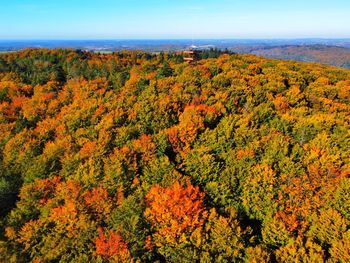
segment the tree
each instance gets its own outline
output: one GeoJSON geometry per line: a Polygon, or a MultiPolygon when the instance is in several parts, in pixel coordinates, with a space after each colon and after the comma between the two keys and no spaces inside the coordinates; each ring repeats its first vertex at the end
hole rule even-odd
{"type": "Polygon", "coordinates": [[[101,256],[109,260],[112,260],[116,262],[124,262],[130,259],[130,253],[128,249],[127,244],[124,242],[119,234],[112,232],[110,232],[108,236],[105,235],[103,230],[102,228],[98,228],[98,232],[99,236],[97,237],[95,241],[96,249],[96,254],[101,256]]]}
{"type": "Polygon", "coordinates": [[[177,246],[182,246],[190,243],[190,237],[192,233],[203,226],[207,217],[207,212],[205,211],[203,202],[204,194],[200,192],[198,187],[195,187],[188,183],[186,186],[182,186],[179,182],[175,182],[174,184],[168,187],[163,187],[156,185],[151,188],[146,196],[146,201],[147,207],[145,211],[145,218],[149,221],[154,232],[152,236],[152,243],[160,249],[160,253],[166,257],[170,257],[172,248],[176,249],[177,246]]]}

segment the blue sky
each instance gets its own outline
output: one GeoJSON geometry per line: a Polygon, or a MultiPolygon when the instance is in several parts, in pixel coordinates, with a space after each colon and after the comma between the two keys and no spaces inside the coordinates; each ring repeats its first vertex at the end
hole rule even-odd
{"type": "Polygon", "coordinates": [[[134,39],[140,39],[161,38],[165,39],[188,38],[312,38],[316,37],[327,38],[350,38],[350,0],[0,0],[0,39],[117,39],[121,38],[134,39]]]}

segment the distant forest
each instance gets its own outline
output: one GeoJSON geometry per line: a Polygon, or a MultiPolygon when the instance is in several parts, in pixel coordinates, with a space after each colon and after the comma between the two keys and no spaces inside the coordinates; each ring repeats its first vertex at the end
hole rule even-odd
{"type": "Polygon", "coordinates": [[[27,49],[22,51],[0,54],[0,262],[332,262],[350,262],[350,70],[317,64],[267,59],[252,55],[226,54],[214,49],[202,53],[196,62],[190,65],[184,62],[182,53],[154,53],[127,51],[99,54],[70,49],[27,49]]]}
{"type": "Polygon", "coordinates": [[[295,45],[293,46],[278,46],[258,48],[251,50],[249,53],[270,58],[296,60],[306,62],[317,62],[345,68],[350,68],[350,48],[339,47],[335,46],[319,45],[295,45]]]}

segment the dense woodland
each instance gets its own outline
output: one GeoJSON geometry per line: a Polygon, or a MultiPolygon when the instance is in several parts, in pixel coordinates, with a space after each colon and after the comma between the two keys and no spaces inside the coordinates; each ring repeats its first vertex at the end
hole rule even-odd
{"type": "Polygon", "coordinates": [[[274,60],[248,55],[205,53],[195,65],[184,64],[181,54],[130,52],[96,54],[73,50],[51,50],[35,49],[0,54],[0,262],[300,262],[350,262],[350,70],[315,64],[274,60]]]}

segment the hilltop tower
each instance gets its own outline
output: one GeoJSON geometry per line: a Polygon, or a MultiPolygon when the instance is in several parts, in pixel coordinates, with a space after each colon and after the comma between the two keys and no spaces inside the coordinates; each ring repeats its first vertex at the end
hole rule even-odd
{"type": "Polygon", "coordinates": [[[192,46],[191,47],[189,50],[186,50],[182,53],[184,53],[184,61],[188,63],[188,64],[192,64],[196,62],[198,59],[199,61],[199,57],[200,49],[199,51],[196,47],[192,46]]]}

